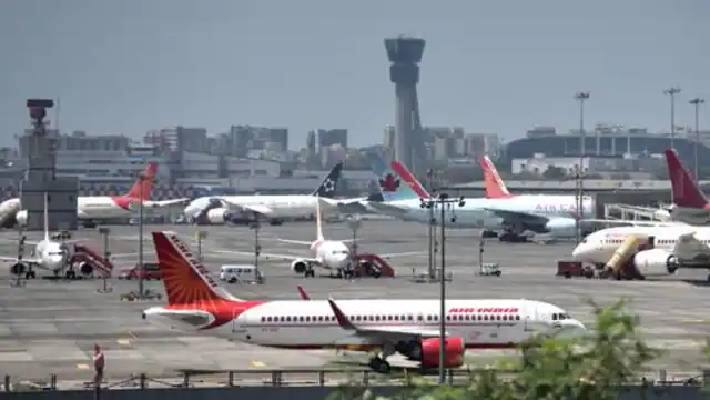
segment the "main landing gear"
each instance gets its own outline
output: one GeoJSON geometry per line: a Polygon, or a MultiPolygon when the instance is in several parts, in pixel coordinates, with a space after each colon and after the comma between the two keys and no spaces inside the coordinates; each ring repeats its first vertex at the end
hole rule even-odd
{"type": "Polygon", "coordinates": [[[386,374],[390,372],[390,366],[386,359],[388,357],[393,354],[394,354],[395,350],[394,346],[390,344],[386,344],[383,348],[381,354],[375,356],[368,362],[368,366],[375,371],[381,373],[386,374]]]}
{"type": "Polygon", "coordinates": [[[380,356],[375,356],[377,357],[373,357],[368,363],[368,366],[373,370],[380,373],[385,373],[383,374],[389,373],[390,369],[390,365],[389,364],[385,359],[378,357],[380,356]]]}

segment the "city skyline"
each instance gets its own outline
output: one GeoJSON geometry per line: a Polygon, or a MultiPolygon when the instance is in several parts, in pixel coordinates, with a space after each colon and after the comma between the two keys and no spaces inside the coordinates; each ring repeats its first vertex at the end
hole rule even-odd
{"type": "MultiPolygon", "coordinates": [[[[91,134],[115,133],[139,139],[149,130],[172,126],[203,127],[211,134],[224,132],[233,124],[289,128],[289,149],[303,147],[308,130],[319,128],[345,128],[354,147],[381,143],[385,125],[394,125],[394,88],[388,77],[383,39],[403,33],[427,39],[418,91],[423,126],[462,126],[469,132],[495,132],[507,141],[522,137],[532,126],[553,125],[563,132],[577,127],[578,113],[573,94],[581,90],[592,92],[586,106],[587,130],[597,121],[645,127],[652,131],[668,130],[668,100],[661,90],[674,85],[682,88],[676,107],[676,125],[692,125],[694,109],[686,103],[691,97],[708,97],[710,58],[704,50],[703,38],[710,37],[710,26],[706,22],[710,5],[701,1],[666,2],[646,1],[581,3],[557,1],[505,4],[474,4],[456,2],[445,5],[405,1],[334,4],[323,0],[297,3],[213,1],[199,4],[185,1],[121,2],[71,0],[54,3],[38,1],[8,1],[0,18],[0,48],[5,56],[0,69],[0,127],[4,134],[0,145],[14,145],[13,135],[29,125],[24,103],[27,97],[61,97],[61,130],[83,130],[91,134]]],[[[701,130],[708,115],[701,111],[701,130]]]]}

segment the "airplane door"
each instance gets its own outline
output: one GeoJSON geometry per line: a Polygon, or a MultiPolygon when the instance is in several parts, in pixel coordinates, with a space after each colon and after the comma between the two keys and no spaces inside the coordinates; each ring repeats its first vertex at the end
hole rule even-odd
{"type": "Polygon", "coordinates": [[[648,249],[652,249],[655,248],[655,236],[649,236],[647,242],[648,249]]]}

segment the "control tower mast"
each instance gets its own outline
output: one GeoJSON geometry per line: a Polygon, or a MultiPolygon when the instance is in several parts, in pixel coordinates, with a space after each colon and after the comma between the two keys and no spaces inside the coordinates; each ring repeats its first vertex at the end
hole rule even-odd
{"type": "Polygon", "coordinates": [[[422,172],[424,168],[423,136],[422,138],[416,87],[419,77],[419,68],[417,64],[421,61],[425,44],[425,40],[417,38],[399,37],[384,40],[388,58],[391,63],[389,70],[390,80],[395,83],[396,105],[395,144],[394,158],[403,163],[416,174],[422,172]]]}

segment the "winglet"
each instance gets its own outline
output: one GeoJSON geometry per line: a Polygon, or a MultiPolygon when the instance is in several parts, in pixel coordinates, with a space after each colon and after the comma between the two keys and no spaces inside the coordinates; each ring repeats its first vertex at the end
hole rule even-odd
{"type": "Polygon", "coordinates": [[[695,208],[705,208],[708,204],[708,200],[691,177],[690,174],[679,159],[677,153],[674,149],[669,149],[665,151],[670,181],[671,180],[673,202],[680,207],[695,208]]]}
{"type": "Polygon", "coordinates": [[[508,198],[513,197],[511,193],[508,190],[504,182],[501,178],[495,166],[489,158],[488,156],[482,156],[479,161],[481,167],[484,173],[484,179],[487,198],[494,199],[508,198]]]}
{"type": "Polygon", "coordinates": [[[427,199],[430,198],[430,195],[412,173],[407,169],[405,165],[400,162],[395,160],[391,162],[390,166],[408,185],[417,195],[419,198],[423,198],[427,199]]]}
{"type": "Polygon", "coordinates": [[[332,309],[335,315],[335,317],[340,327],[346,330],[355,330],[355,327],[345,315],[338,307],[333,299],[329,297],[328,302],[332,309]]]}
{"type": "Polygon", "coordinates": [[[298,291],[302,300],[310,300],[310,296],[307,293],[303,288],[301,285],[297,286],[298,291]]]}

